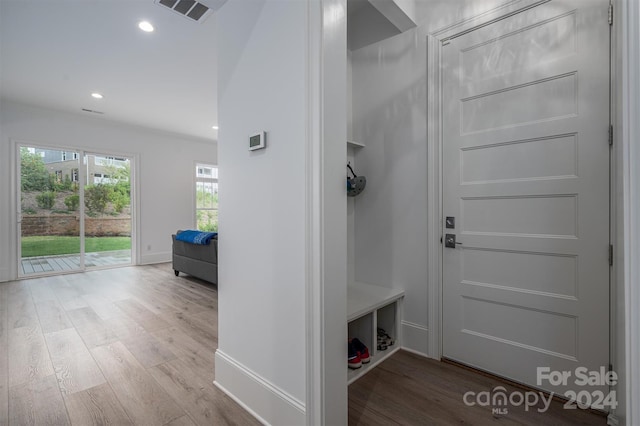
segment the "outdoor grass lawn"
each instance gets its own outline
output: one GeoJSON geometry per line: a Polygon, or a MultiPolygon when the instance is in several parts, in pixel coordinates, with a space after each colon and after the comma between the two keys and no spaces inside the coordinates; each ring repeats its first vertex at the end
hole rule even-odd
{"type": "MultiPolygon", "coordinates": [[[[27,237],[22,237],[22,257],[46,256],[68,254],[75,254],[79,253],[80,245],[80,238],[76,236],[31,236],[27,237]]],[[[131,237],[85,237],[85,252],[96,252],[131,249],[131,237]]]]}

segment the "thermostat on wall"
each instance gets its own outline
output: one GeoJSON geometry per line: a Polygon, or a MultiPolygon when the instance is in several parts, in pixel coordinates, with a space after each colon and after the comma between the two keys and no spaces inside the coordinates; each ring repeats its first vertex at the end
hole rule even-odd
{"type": "Polygon", "coordinates": [[[266,133],[265,131],[261,131],[261,132],[254,134],[249,137],[249,150],[254,150],[261,149],[266,147],[266,133]]]}

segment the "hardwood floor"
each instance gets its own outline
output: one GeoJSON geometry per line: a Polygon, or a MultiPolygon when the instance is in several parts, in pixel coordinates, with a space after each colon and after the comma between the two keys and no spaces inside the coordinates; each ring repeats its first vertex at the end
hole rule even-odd
{"type": "Polygon", "coordinates": [[[8,325],[7,292],[7,285],[0,285],[0,425],[8,425],[8,405],[9,401],[8,382],[8,325]]]}
{"type": "Polygon", "coordinates": [[[562,402],[552,401],[549,409],[544,412],[538,412],[538,408],[543,410],[544,404],[540,403],[526,411],[524,405],[519,406],[507,405],[507,413],[494,415],[490,406],[467,406],[463,399],[465,393],[471,391],[476,394],[486,391],[490,392],[498,386],[504,387],[508,396],[514,391],[527,392],[500,380],[459,366],[424,358],[405,351],[399,351],[367,374],[349,386],[349,425],[453,425],[457,424],[476,425],[607,425],[604,415],[582,410],[564,410],[562,402]]]}
{"type": "MultiPolygon", "coordinates": [[[[252,416],[212,384],[214,376],[214,352],[217,347],[217,287],[198,280],[174,276],[169,263],[151,266],[131,267],[25,280],[0,284],[0,425],[234,425],[259,424],[252,416]]],[[[426,359],[400,351],[349,387],[349,425],[448,425],[453,424],[606,425],[605,417],[579,410],[563,410],[560,403],[554,402],[551,409],[544,413],[511,406],[507,415],[492,415],[490,407],[467,407],[462,400],[466,391],[489,391],[498,386],[505,386],[509,392],[516,389],[495,379],[474,373],[459,367],[426,359]]]]}
{"type": "Polygon", "coordinates": [[[214,352],[217,347],[217,286],[193,279],[174,276],[169,263],[155,266],[131,267],[32,279],[0,284],[0,425],[250,425],[259,424],[251,415],[213,385],[214,371],[214,352]]]}

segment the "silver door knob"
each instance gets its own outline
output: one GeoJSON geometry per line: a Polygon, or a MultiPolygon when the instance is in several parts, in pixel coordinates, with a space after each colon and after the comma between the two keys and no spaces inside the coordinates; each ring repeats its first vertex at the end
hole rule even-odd
{"type": "Polygon", "coordinates": [[[458,245],[462,245],[462,243],[456,241],[456,235],[454,234],[446,234],[445,237],[444,241],[445,243],[445,247],[450,248],[455,248],[457,244],[458,245]]]}

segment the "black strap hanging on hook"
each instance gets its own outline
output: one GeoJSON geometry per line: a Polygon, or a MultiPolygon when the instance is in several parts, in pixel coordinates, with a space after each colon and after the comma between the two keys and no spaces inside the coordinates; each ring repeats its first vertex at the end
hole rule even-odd
{"type": "Polygon", "coordinates": [[[350,171],[355,179],[357,176],[350,165],[350,162],[349,164],[348,162],[347,167],[350,171]]]}
{"type": "Polygon", "coordinates": [[[363,176],[358,177],[355,173],[349,162],[347,164],[348,172],[349,170],[354,177],[350,179],[347,172],[347,195],[351,197],[355,196],[361,193],[364,189],[366,185],[366,178],[363,176]]]}

